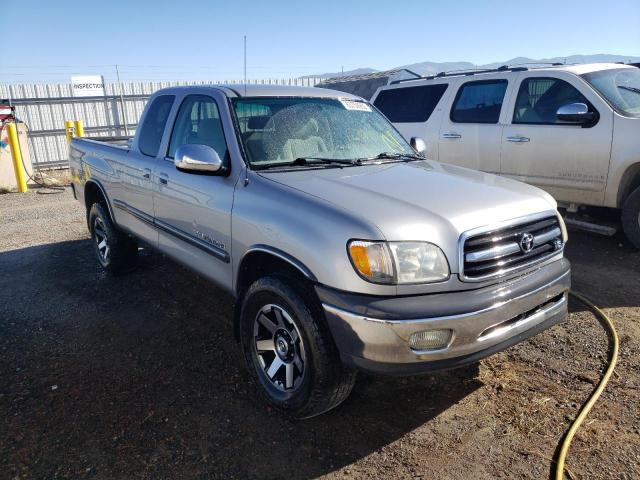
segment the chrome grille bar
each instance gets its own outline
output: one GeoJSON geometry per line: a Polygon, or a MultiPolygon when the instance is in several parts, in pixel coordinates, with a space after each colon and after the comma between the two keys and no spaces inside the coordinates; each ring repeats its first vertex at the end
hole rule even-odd
{"type": "Polygon", "coordinates": [[[549,212],[519,219],[509,222],[505,222],[492,228],[479,229],[463,234],[461,238],[461,250],[460,254],[461,264],[461,279],[467,281],[478,281],[494,277],[498,277],[516,270],[532,266],[549,258],[562,251],[564,245],[559,220],[555,214],[549,212]]]}
{"type": "MultiPolygon", "coordinates": [[[[511,242],[507,244],[498,245],[488,249],[471,252],[465,255],[465,260],[468,262],[478,262],[500,258],[510,254],[516,253],[520,251],[520,245],[516,242],[511,242]]],[[[534,235],[533,246],[538,246],[548,242],[553,239],[561,236],[561,230],[557,227],[535,236],[534,235]]]]}

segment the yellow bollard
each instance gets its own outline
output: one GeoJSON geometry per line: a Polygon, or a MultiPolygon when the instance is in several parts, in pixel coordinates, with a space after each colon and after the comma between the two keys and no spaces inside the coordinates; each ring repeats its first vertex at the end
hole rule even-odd
{"type": "Polygon", "coordinates": [[[69,120],[65,121],[65,131],[67,142],[69,145],[71,142],[71,140],[74,135],[74,129],[75,131],[74,122],[72,121],[69,120]]]}
{"type": "Polygon", "coordinates": [[[74,122],[75,130],[75,135],[78,137],[84,137],[84,130],[83,123],[81,120],[77,120],[74,122]]]}
{"type": "Polygon", "coordinates": [[[22,158],[19,140],[18,138],[16,126],[14,123],[9,123],[8,126],[9,142],[11,150],[16,181],[19,192],[23,193],[28,191],[25,175],[22,158]]]}

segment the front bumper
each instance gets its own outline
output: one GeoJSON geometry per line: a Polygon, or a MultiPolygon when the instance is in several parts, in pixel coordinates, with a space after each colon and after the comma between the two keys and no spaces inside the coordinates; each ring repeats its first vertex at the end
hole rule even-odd
{"type": "Polygon", "coordinates": [[[525,275],[500,284],[475,290],[406,297],[376,297],[344,293],[321,286],[316,287],[330,328],[344,362],[357,368],[377,373],[404,375],[462,366],[507,348],[567,318],[567,293],[570,287],[570,265],[566,259],[561,259],[525,275]],[[446,347],[435,350],[412,350],[409,345],[409,337],[414,333],[434,329],[453,329],[453,337],[446,347]],[[403,317],[398,319],[398,311],[403,317]]]}

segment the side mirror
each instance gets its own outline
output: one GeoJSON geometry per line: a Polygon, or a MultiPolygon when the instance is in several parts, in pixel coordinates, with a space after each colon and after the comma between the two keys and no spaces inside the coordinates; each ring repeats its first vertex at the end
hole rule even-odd
{"type": "Polygon", "coordinates": [[[412,137],[410,141],[411,146],[417,153],[421,154],[425,152],[427,148],[425,142],[422,138],[418,137],[412,137]]]}
{"type": "Polygon", "coordinates": [[[557,110],[556,114],[557,120],[574,123],[585,124],[594,120],[594,113],[589,111],[589,109],[587,105],[583,103],[574,103],[570,104],[564,105],[557,110]]]}
{"type": "Polygon", "coordinates": [[[174,164],[177,169],[188,173],[190,172],[194,173],[209,174],[213,175],[222,173],[223,169],[223,163],[218,154],[213,148],[207,145],[195,144],[182,144],[176,150],[175,155],[174,164]]]}

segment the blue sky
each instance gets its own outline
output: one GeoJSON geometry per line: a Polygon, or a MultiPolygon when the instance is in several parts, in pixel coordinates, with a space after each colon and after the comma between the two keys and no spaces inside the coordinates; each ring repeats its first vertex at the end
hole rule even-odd
{"type": "Polygon", "coordinates": [[[114,65],[119,64],[123,80],[186,79],[222,80],[243,78],[243,34],[248,36],[248,78],[279,78],[368,67],[381,69],[423,61],[467,61],[480,64],[523,56],[538,58],[579,54],[608,53],[640,56],[640,0],[580,1],[549,0],[521,1],[347,1],[322,0],[306,1],[184,1],[115,0],[92,2],[57,0],[2,0],[3,38],[0,83],[68,82],[71,74],[102,73],[108,81],[114,79],[114,65]]]}

